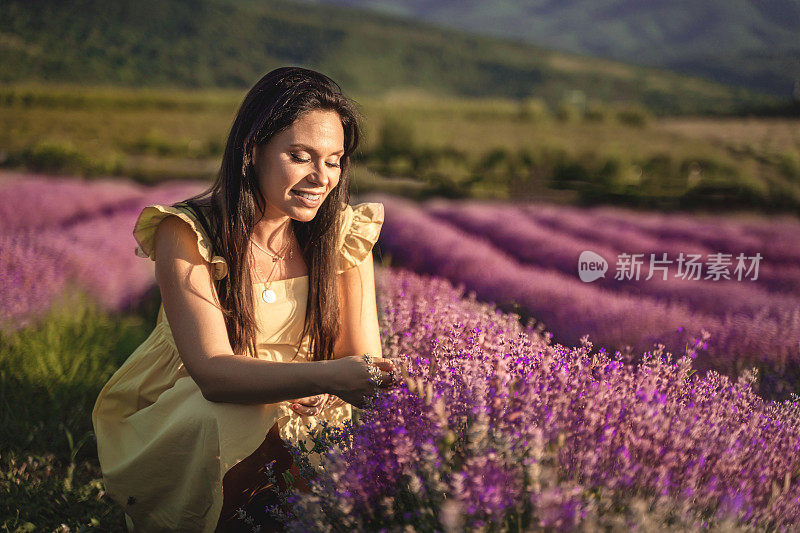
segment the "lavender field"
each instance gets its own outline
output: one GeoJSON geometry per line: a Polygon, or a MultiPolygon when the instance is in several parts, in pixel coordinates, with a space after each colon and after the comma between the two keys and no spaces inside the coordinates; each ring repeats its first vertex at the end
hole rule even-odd
{"type": "Polygon", "coordinates": [[[632,366],[586,342],[573,349],[551,343],[548,336],[520,324],[516,317],[474,300],[444,280],[395,269],[381,269],[378,278],[383,304],[382,321],[386,355],[402,362],[408,374],[407,386],[379,397],[360,425],[318,439],[334,450],[314,482],[314,494],[286,498],[294,504],[290,531],[520,531],[615,531],[630,528],[640,531],[716,531],[793,530],[800,521],[800,453],[800,411],[796,402],[766,402],[752,391],[750,376],[734,382],[714,371],[701,378],[692,367],[697,342],[679,359],[657,350],[645,354],[641,363],[632,366]]]}
{"type": "Polygon", "coordinates": [[[203,182],[166,184],[153,188],[119,180],[82,180],[69,178],[11,173],[2,173],[0,177],[0,283],[3,288],[0,298],[0,330],[11,331],[31,323],[49,308],[51,302],[69,286],[76,286],[88,292],[107,310],[124,310],[135,304],[154,285],[152,266],[134,255],[133,225],[141,209],[151,203],[173,203],[203,190],[203,182]]]}
{"type": "Polygon", "coordinates": [[[418,204],[394,197],[374,195],[369,199],[385,203],[387,216],[381,239],[381,253],[390,256],[391,264],[446,278],[476,293],[480,300],[493,302],[544,323],[556,341],[575,346],[587,333],[594,344],[635,356],[661,342],[670,352],[679,353],[696,337],[709,336],[697,352],[695,364],[699,370],[715,369],[734,378],[754,367],[758,370],[758,391],[769,398],[783,399],[800,390],[800,220],[787,217],[772,219],[645,214],[610,208],[585,209],[539,205],[433,200],[418,204]],[[725,276],[703,271],[694,279],[677,277],[676,259],[682,254],[707,258],[715,254],[728,254],[730,263],[725,276]],[[577,262],[583,250],[597,253],[611,263],[605,277],[592,282],[580,281],[577,262]],[[639,277],[615,279],[614,263],[621,254],[644,254],[639,277]],[[737,255],[752,257],[759,253],[758,271],[738,279],[735,269],[737,255]],[[649,276],[649,256],[674,262],[649,276]]]}
{"type": "MultiPolygon", "coordinates": [[[[800,412],[797,373],[800,325],[797,221],[701,219],[600,209],[586,211],[561,207],[466,204],[440,200],[417,204],[387,196],[373,197],[387,208],[378,248],[376,274],[384,354],[401,364],[405,384],[379,396],[356,424],[319,434],[318,444],[328,450],[322,470],[315,472],[312,494],[291,494],[290,531],[587,531],[633,529],[639,531],[793,531],[800,522],[800,412]],[[610,260],[620,253],[759,253],[765,257],[755,281],[613,280],[613,266],[604,279],[585,284],[577,276],[578,253],[589,249],[610,260]]],[[[90,410],[100,386],[153,325],[140,319],[143,299],[154,287],[152,263],[135,256],[132,230],[136,215],[148,203],[173,203],[203,189],[201,182],[146,187],[123,181],[88,181],[6,174],[0,180],[0,314],[0,402],[4,407],[0,430],[0,528],[11,530],[124,530],[120,510],[104,497],[91,435],[90,410]],[[75,307],[56,313],[60,294],[83,291],[99,310],[88,314],[75,307]]]]}

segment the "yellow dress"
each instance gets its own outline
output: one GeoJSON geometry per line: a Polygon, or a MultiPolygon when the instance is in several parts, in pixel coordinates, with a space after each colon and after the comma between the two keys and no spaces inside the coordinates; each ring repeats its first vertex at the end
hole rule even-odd
{"type": "MultiPolygon", "coordinates": [[[[226,472],[257,449],[272,426],[278,422],[281,437],[295,443],[308,437],[321,419],[337,426],[352,418],[351,404],[340,402],[315,416],[300,415],[289,408],[289,402],[266,404],[238,404],[207,401],[182,364],[164,310],[161,304],[154,330],[115,373],[101,391],[92,412],[99,458],[107,493],[125,509],[128,526],[138,532],[165,531],[213,532],[223,505],[222,481],[226,472]]],[[[291,361],[300,342],[306,307],[308,276],[271,282],[278,299],[269,304],[255,297],[255,313],[261,330],[257,337],[258,358],[285,363],[291,361]]],[[[339,273],[351,268],[365,260],[379,236],[384,214],[383,204],[371,202],[345,206],[339,244],[339,273]]],[[[227,276],[227,265],[222,257],[213,255],[210,242],[201,225],[190,211],[165,205],[153,204],[143,209],[135,223],[136,255],[154,260],[153,245],[155,230],[159,222],[168,216],[175,215],[188,223],[196,233],[201,254],[213,267],[214,279],[227,276]]],[[[309,361],[307,336],[295,362],[309,361]]],[[[319,456],[315,453],[309,458],[315,466],[319,465],[319,456]]]]}

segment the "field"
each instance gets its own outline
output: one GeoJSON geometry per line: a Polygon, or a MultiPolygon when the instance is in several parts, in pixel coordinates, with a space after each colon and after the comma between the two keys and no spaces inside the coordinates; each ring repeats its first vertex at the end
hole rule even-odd
{"type": "MultiPolygon", "coordinates": [[[[474,529],[488,531],[634,527],[676,530],[788,530],[800,520],[800,418],[797,369],[799,329],[798,222],[793,218],[669,216],[606,208],[587,210],[555,205],[438,200],[419,203],[384,194],[354,199],[384,201],[387,217],[376,251],[380,325],[385,354],[404,368],[405,385],[375,399],[376,405],[342,433],[320,434],[320,444],[331,448],[324,471],[317,474],[314,493],[294,500],[291,531],[323,530],[326,523],[343,530],[398,531],[411,524],[417,531],[474,529]],[[765,256],[757,280],[664,282],[603,279],[590,284],[577,280],[575,251],[585,247],[610,259],[619,252],[760,253],[765,256]]],[[[0,403],[3,407],[0,451],[0,528],[10,531],[123,530],[121,509],[104,497],[89,414],[101,385],[152,329],[158,302],[151,262],[134,256],[133,221],[145,204],[174,202],[200,190],[204,183],[177,181],[148,187],[126,179],[88,180],[4,173],[0,182],[0,320],[0,403]]]]}
{"type": "Polygon", "coordinates": [[[598,346],[639,354],[659,342],[676,354],[706,333],[696,363],[699,369],[714,369],[735,378],[754,367],[758,370],[760,395],[784,399],[800,390],[800,289],[800,223],[795,217],[732,217],[645,213],[616,208],[585,209],[544,204],[441,200],[417,203],[377,194],[368,197],[385,203],[387,215],[380,248],[392,264],[446,278],[475,292],[479,298],[543,323],[559,342],[575,346],[587,333],[598,346]],[[586,251],[594,252],[610,263],[604,277],[584,283],[578,277],[579,257],[586,251]],[[625,254],[631,267],[633,254],[639,254],[640,267],[626,269],[625,254]]]}
{"type": "MultiPolygon", "coordinates": [[[[535,98],[521,99],[434,98],[424,93],[401,91],[382,97],[356,97],[364,115],[365,137],[355,175],[356,192],[379,190],[419,198],[436,196],[555,201],[588,204],[607,203],[666,209],[757,209],[767,212],[796,210],[800,205],[800,119],[655,117],[643,108],[567,98],[555,107],[535,98]]],[[[0,87],[0,165],[10,168],[91,176],[123,175],[148,184],[170,179],[208,180],[215,175],[233,116],[243,93],[233,90],[175,91],[41,86],[26,84],[0,87]]]]}
{"type": "MultiPolygon", "coordinates": [[[[382,202],[386,216],[374,254],[381,347],[402,371],[399,386],[375,395],[344,428],[322,428],[309,443],[325,455],[322,469],[311,469],[307,448],[293,442],[292,454],[312,492],[282,491],[275,509],[241,508],[242,531],[256,532],[267,513],[280,516],[291,532],[721,531],[798,531],[800,518],[800,100],[793,30],[800,20],[790,2],[716,1],[691,8],[660,2],[594,2],[590,9],[570,9],[567,2],[533,2],[521,11],[504,0],[457,7],[463,27],[525,29],[517,37],[542,36],[548,21],[535,11],[570,11],[576,17],[558,17],[557,37],[629,46],[639,66],[611,60],[614,45],[589,57],[544,48],[519,40],[462,31],[316,0],[218,0],[70,3],[6,0],[0,17],[0,533],[126,531],[123,507],[106,493],[90,415],[102,386],[151,333],[161,301],[152,261],[135,255],[134,224],[145,205],[175,203],[202,191],[217,177],[231,126],[248,87],[276,67],[296,64],[334,78],[362,112],[360,145],[353,155],[351,203],[382,202]],[[641,65],[673,56],[675,68],[707,75],[708,80],[641,65]],[[567,19],[589,25],[570,34],[567,19]]],[[[453,2],[406,2],[439,12],[451,23],[453,2]]]]}

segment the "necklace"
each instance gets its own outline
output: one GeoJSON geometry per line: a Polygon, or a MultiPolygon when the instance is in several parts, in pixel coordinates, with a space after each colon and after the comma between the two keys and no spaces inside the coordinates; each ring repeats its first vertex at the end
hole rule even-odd
{"type": "MultiPolygon", "coordinates": [[[[275,255],[264,249],[257,242],[250,240],[256,247],[272,257],[273,261],[273,266],[267,279],[267,283],[263,292],[262,293],[262,299],[267,303],[272,303],[276,301],[276,293],[270,288],[272,283],[271,279],[274,271],[277,266],[278,261],[284,259],[286,249],[291,246],[291,241],[287,239],[287,243],[282,251],[283,253],[279,255],[275,255]]],[[[289,259],[291,259],[293,255],[293,248],[289,252],[289,259]]],[[[256,263],[256,269],[263,277],[263,275],[256,263]]]]}

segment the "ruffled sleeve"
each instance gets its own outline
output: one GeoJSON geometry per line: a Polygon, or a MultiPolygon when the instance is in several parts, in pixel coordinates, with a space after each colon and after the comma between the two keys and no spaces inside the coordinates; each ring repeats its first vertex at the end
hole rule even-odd
{"type": "Polygon", "coordinates": [[[340,273],[358,265],[367,258],[378,239],[384,219],[384,207],[382,203],[374,202],[365,202],[353,206],[347,205],[343,213],[342,231],[339,241],[339,264],[337,272],[340,273]]]}
{"type": "Polygon", "coordinates": [[[149,258],[155,262],[154,242],[155,232],[158,225],[164,218],[174,215],[187,222],[197,236],[197,243],[199,251],[202,257],[213,266],[213,276],[216,281],[223,278],[228,274],[228,267],[224,257],[213,255],[211,243],[200,224],[188,210],[160,204],[152,204],[144,208],[136,221],[133,233],[135,239],[138,244],[135,249],[136,255],[143,258],[149,258]]]}

